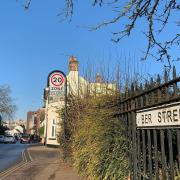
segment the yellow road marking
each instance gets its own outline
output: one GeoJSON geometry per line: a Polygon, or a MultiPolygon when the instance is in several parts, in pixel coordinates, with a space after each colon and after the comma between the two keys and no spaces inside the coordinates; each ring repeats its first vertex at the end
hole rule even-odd
{"type": "Polygon", "coordinates": [[[29,152],[27,151],[28,154],[31,161],[29,163],[27,160],[26,153],[25,155],[25,150],[23,150],[21,154],[22,154],[22,161],[14,166],[0,173],[0,180],[2,180],[6,177],[10,175],[12,173],[16,171],[22,167],[23,167],[28,164],[31,164],[33,159],[32,158],[29,152]]]}

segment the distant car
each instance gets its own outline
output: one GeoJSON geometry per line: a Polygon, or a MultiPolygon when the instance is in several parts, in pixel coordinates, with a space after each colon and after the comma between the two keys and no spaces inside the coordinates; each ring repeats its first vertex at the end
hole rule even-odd
{"type": "Polygon", "coordinates": [[[14,136],[10,135],[6,135],[4,138],[4,143],[16,143],[16,140],[14,136]]]}
{"type": "Polygon", "coordinates": [[[22,137],[20,139],[20,143],[30,143],[30,139],[29,135],[22,135],[22,137]]]}
{"type": "Polygon", "coordinates": [[[4,143],[4,135],[0,135],[0,143],[4,143]]]}
{"type": "Polygon", "coordinates": [[[14,136],[17,142],[19,139],[20,138],[16,135],[14,135],[14,136]]]}

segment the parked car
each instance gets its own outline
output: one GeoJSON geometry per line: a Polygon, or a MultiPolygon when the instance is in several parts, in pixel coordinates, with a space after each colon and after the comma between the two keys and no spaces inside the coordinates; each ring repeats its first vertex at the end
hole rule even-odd
{"type": "Polygon", "coordinates": [[[0,135],[0,143],[4,143],[4,135],[0,135]]]}
{"type": "Polygon", "coordinates": [[[20,143],[30,143],[30,136],[28,135],[22,135],[20,139],[20,143]]]}
{"type": "Polygon", "coordinates": [[[14,133],[14,136],[17,142],[20,138],[20,135],[18,133],[14,133]]]}
{"type": "Polygon", "coordinates": [[[16,143],[16,140],[14,136],[10,135],[6,135],[4,138],[4,143],[16,143]]]}

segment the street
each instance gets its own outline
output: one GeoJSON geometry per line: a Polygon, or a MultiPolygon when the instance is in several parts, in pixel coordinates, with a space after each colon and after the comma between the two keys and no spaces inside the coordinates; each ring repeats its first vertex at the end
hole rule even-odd
{"type": "MultiPolygon", "coordinates": [[[[26,149],[22,155],[21,162],[8,169],[1,173],[0,174],[0,180],[57,180],[78,180],[80,179],[78,175],[73,169],[73,168],[64,162],[63,162],[62,158],[62,154],[58,148],[49,148],[45,146],[36,144],[37,145],[30,145],[30,146],[18,144],[14,145],[6,144],[6,145],[2,145],[2,149],[8,149],[12,148],[13,149],[13,154],[15,153],[14,152],[18,152],[16,158],[17,161],[21,156],[21,152],[25,149],[26,149]],[[7,147],[7,148],[4,147],[7,145],[7,147]]],[[[4,163],[0,163],[1,165],[4,163]]],[[[7,153],[10,154],[12,153],[7,153]]]]}
{"type": "Polygon", "coordinates": [[[1,172],[6,169],[21,161],[22,157],[22,153],[24,149],[25,150],[27,146],[27,144],[21,144],[18,142],[15,144],[0,144],[0,172],[1,172]]]}

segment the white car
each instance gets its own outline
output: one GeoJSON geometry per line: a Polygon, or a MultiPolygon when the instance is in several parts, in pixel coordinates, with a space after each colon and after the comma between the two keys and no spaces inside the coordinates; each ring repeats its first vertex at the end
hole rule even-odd
{"type": "Polygon", "coordinates": [[[6,135],[4,138],[4,143],[16,143],[16,140],[14,136],[10,135],[6,135]]]}
{"type": "Polygon", "coordinates": [[[0,135],[0,143],[3,143],[4,141],[4,135],[0,135]]]}

